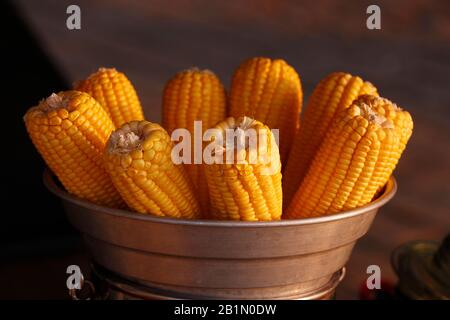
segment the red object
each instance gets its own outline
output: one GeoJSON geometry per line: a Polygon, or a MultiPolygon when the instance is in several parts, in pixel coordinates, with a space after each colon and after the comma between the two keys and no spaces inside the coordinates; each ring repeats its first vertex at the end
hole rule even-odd
{"type": "Polygon", "coordinates": [[[364,300],[387,300],[396,299],[396,293],[395,286],[390,280],[381,279],[381,289],[369,289],[365,281],[360,285],[359,294],[359,299],[364,300]]]}

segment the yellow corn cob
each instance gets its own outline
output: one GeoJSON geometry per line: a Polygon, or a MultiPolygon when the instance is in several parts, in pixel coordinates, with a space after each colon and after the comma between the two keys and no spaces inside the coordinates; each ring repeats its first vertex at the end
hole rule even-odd
{"type": "Polygon", "coordinates": [[[413,128],[413,121],[410,113],[397,106],[397,105],[387,99],[370,95],[361,95],[354,103],[358,105],[366,105],[392,122],[399,138],[397,145],[393,146],[392,150],[387,150],[386,153],[393,152],[396,155],[389,160],[393,163],[388,164],[388,169],[382,172],[377,183],[378,191],[386,184],[397,164],[412,134],[413,128]]]}
{"type": "Polygon", "coordinates": [[[166,216],[180,218],[199,218],[199,205],[193,191],[191,184],[183,166],[174,164],[171,159],[172,141],[166,131],[160,125],[144,121],[133,121],[125,124],[119,129],[112,133],[107,145],[104,157],[105,167],[110,175],[114,184],[128,205],[139,213],[148,213],[159,216],[166,216]]]}
{"type": "Polygon", "coordinates": [[[106,142],[114,128],[114,126],[109,117],[97,101],[87,94],[76,91],[68,91],[54,94],[40,102],[38,106],[31,108],[26,114],[24,118],[27,130],[35,146],[47,164],[57,176],[67,191],[79,197],[101,205],[120,207],[124,204],[103,167],[102,157],[106,142]]]}
{"type": "MultiPolygon", "coordinates": [[[[193,183],[197,190],[202,211],[206,216],[209,211],[209,199],[206,178],[201,164],[194,164],[194,139],[200,137],[200,141],[203,135],[202,131],[196,133],[199,137],[194,137],[194,121],[201,121],[203,131],[215,125],[226,117],[226,98],[224,88],[219,78],[212,72],[208,70],[201,70],[193,68],[176,74],[167,84],[164,91],[163,102],[163,127],[171,134],[175,129],[182,128],[189,130],[191,134],[191,164],[187,164],[186,169],[193,183]]],[[[202,152],[200,144],[197,152],[202,152]]]]}
{"type": "Polygon", "coordinates": [[[287,64],[284,60],[278,59],[272,60],[268,58],[256,57],[243,62],[235,72],[232,81],[230,96],[230,116],[235,117],[247,116],[262,122],[272,129],[279,129],[279,144],[282,163],[286,163],[287,157],[295,134],[298,128],[303,96],[301,82],[299,76],[293,67],[287,64]]]}
{"type": "Polygon", "coordinates": [[[283,173],[285,178],[283,182],[284,202],[284,206],[287,207],[305,176],[310,164],[314,157],[326,133],[335,114],[351,105],[354,100],[360,95],[365,94],[370,94],[377,95],[377,89],[369,82],[365,82],[359,77],[346,73],[336,72],[329,75],[319,82],[308,101],[306,109],[302,117],[302,124],[294,139],[287,163],[283,173]]]}
{"type": "Polygon", "coordinates": [[[237,119],[231,117],[215,126],[217,131],[211,140],[213,140],[220,136],[227,142],[221,149],[223,154],[218,153],[223,163],[204,164],[209,190],[213,217],[219,219],[254,221],[275,220],[280,219],[282,211],[281,166],[278,148],[274,137],[269,128],[258,121],[245,117],[237,119]],[[230,139],[225,139],[227,129],[231,129],[235,134],[239,130],[247,132],[252,128],[258,137],[258,148],[250,143],[240,150],[237,146],[230,145],[230,139]],[[234,161],[226,162],[226,149],[234,155],[234,161]],[[256,153],[260,157],[255,157],[256,153]]]}
{"type": "Polygon", "coordinates": [[[117,128],[127,122],[134,120],[143,120],[144,116],[140,102],[136,92],[133,86],[126,76],[122,73],[113,68],[100,68],[98,71],[92,74],[86,79],[78,82],[75,86],[75,90],[86,92],[96,99],[105,109],[117,128]]]}
{"type": "Polygon", "coordinates": [[[212,71],[192,68],[187,70],[177,73],[167,84],[164,90],[163,103],[163,127],[170,133],[174,130],[180,128],[185,128],[192,132],[194,128],[194,121],[202,121],[203,129],[207,129],[215,125],[226,117],[226,98],[224,88],[220,80],[212,71]]]}
{"type": "Polygon", "coordinates": [[[377,187],[377,180],[380,176],[379,172],[389,170],[392,165],[392,160],[398,155],[394,153],[388,153],[384,151],[394,148],[398,143],[398,137],[391,121],[380,115],[373,110],[368,105],[357,102],[350,107],[338,113],[326,135],[313,161],[305,178],[287,210],[286,217],[291,218],[300,218],[318,216],[335,213],[347,209],[351,209],[370,202],[375,194],[377,187]]]}

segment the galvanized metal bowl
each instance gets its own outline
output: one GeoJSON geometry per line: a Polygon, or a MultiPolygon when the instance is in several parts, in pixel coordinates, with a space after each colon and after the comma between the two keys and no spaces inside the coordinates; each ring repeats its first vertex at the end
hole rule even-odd
{"type": "Polygon", "coordinates": [[[95,262],[138,285],[143,286],[159,298],[262,299],[310,299],[330,297],[343,276],[343,269],[350,256],[356,241],[367,232],[378,210],[394,196],[397,187],[395,179],[391,178],[380,196],[368,205],[341,213],[317,218],[268,222],[256,222],[189,220],[163,218],[99,206],[70,195],[59,186],[50,172],[46,171],[44,175],[44,183],[50,191],[62,199],[68,219],[80,231],[95,262]]]}

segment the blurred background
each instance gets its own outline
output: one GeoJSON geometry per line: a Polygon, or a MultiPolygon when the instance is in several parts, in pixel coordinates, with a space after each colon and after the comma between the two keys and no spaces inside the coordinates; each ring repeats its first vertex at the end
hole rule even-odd
{"type": "Polygon", "coordinates": [[[409,110],[415,121],[414,134],[396,172],[399,188],[397,195],[378,215],[370,231],[357,245],[347,268],[347,275],[337,293],[337,299],[357,299],[360,286],[365,283],[367,265],[380,265],[383,279],[395,281],[395,276],[389,262],[391,250],[404,242],[417,239],[441,240],[450,230],[450,86],[450,4],[445,0],[351,1],[325,0],[303,1],[239,1],[178,1],[99,0],[93,1],[20,0],[2,2],[0,10],[2,27],[4,31],[2,68],[8,70],[3,87],[3,140],[7,156],[2,156],[1,184],[2,218],[0,225],[0,298],[67,299],[66,266],[76,264],[87,270],[89,258],[76,231],[68,224],[58,200],[43,188],[41,176],[44,165],[28,139],[22,119],[27,109],[53,92],[69,88],[74,81],[84,78],[99,67],[114,67],[126,73],[136,87],[149,121],[160,122],[161,93],[166,81],[179,70],[195,66],[214,70],[228,87],[234,69],[242,60],[252,56],[266,56],[286,59],[300,74],[306,100],[319,80],[332,71],[350,72],[374,83],[381,94],[409,110]],[[366,9],[372,3],[381,7],[381,30],[367,30],[366,25],[366,9]],[[81,30],[68,30],[66,26],[66,7],[76,3],[81,9],[81,30]]]}

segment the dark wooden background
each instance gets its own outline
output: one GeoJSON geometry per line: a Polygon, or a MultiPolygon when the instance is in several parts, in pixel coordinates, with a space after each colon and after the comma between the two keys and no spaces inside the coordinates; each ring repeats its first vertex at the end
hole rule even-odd
{"type": "MultiPolygon", "coordinates": [[[[370,231],[358,244],[348,265],[346,277],[338,291],[338,298],[353,299],[358,298],[358,287],[366,280],[366,266],[373,264],[380,265],[383,278],[394,281],[395,277],[389,262],[391,250],[404,242],[417,239],[442,239],[450,230],[450,151],[449,147],[450,135],[450,6],[446,0],[377,1],[382,10],[382,30],[368,31],[365,26],[367,7],[372,1],[337,1],[325,0],[303,1],[139,1],[112,0],[84,1],[15,1],[44,49],[67,80],[71,82],[82,78],[101,66],[114,67],[125,72],[134,83],[144,105],[146,117],[151,121],[160,121],[161,92],[166,81],[177,71],[193,66],[213,69],[228,86],[233,70],[242,59],[258,55],[283,58],[296,68],[301,77],[306,99],[316,83],[327,74],[334,71],[345,71],[359,75],[375,84],[381,94],[409,110],[413,115],[415,123],[414,133],[405,155],[395,173],[399,186],[398,194],[379,214],[370,231]],[[70,32],[65,25],[67,5],[77,3],[82,9],[82,30],[70,32]]],[[[65,298],[65,268],[70,264],[86,265],[87,257],[82,249],[76,253],[67,254],[62,251],[33,259],[32,266],[25,258],[4,263],[0,268],[0,297],[65,298]]],[[[41,99],[52,92],[41,92],[41,99]]]]}

